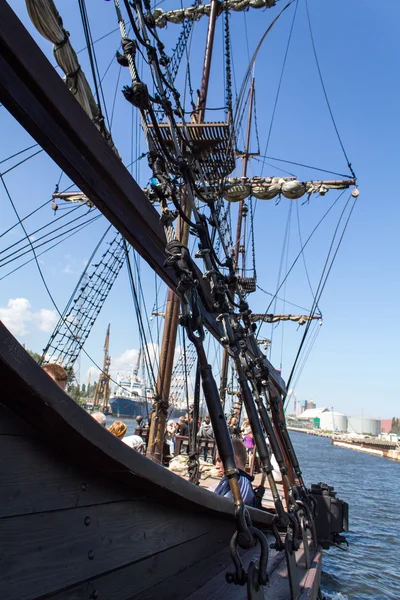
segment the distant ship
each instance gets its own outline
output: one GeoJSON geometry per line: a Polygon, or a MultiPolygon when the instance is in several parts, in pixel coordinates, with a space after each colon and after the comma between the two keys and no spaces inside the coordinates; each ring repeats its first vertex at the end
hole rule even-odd
{"type": "MultiPolygon", "coordinates": [[[[112,416],[120,418],[134,418],[140,415],[148,418],[151,412],[154,395],[152,389],[146,387],[144,382],[133,373],[129,376],[117,377],[118,385],[114,394],[109,400],[112,416]]],[[[184,415],[188,411],[184,408],[170,407],[168,411],[168,419],[176,419],[184,415]]]]}
{"type": "Polygon", "coordinates": [[[153,398],[153,393],[151,389],[146,387],[143,381],[142,382],[133,372],[131,376],[118,376],[117,380],[118,384],[114,394],[109,401],[111,408],[112,415],[116,417],[133,418],[139,415],[145,417],[150,415],[153,398]]]}

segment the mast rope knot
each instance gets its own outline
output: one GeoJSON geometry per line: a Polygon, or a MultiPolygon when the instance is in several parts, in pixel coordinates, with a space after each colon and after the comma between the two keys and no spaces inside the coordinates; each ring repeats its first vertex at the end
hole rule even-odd
{"type": "Polygon", "coordinates": [[[138,81],[134,81],[131,86],[124,86],[122,90],[124,96],[127,101],[140,110],[144,110],[148,109],[150,105],[149,100],[148,87],[142,82],[138,81]]]}

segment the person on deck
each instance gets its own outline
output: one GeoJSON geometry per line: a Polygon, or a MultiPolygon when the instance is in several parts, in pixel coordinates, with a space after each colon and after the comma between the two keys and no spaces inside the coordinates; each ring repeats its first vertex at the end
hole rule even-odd
{"type": "Polygon", "coordinates": [[[237,417],[233,416],[232,416],[229,423],[229,427],[228,427],[231,437],[236,438],[240,438],[240,430],[237,417]]]}
{"type": "Polygon", "coordinates": [[[42,368],[59,386],[65,392],[67,383],[68,375],[65,369],[61,365],[57,364],[45,364],[42,368]]]}
{"type": "Polygon", "coordinates": [[[104,413],[100,412],[94,412],[93,414],[92,412],[92,417],[102,426],[105,428],[106,426],[106,417],[104,413]]]}
{"type": "Polygon", "coordinates": [[[134,434],[135,435],[124,436],[122,440],[122,442],[129,446],[131,448],[142,454],[145,454],[145,443],[142,437],[138,435],[134,434]]]}
{"type": "MultiPolygon", "coordinates": [[[[251,483],[254,478],[249,476],[245,471],[245,467],[247,456],[246,449],[243,443],[240,439],[233,439],[232,442],[236,465],[239,471],[239,485],[244,503],[249,506],[256,506],[256,498],[251,483]]],[[[224,476],[214,491],[217,494],[232,499],[232,494],[230,489],[228,477],[224,476]]],[[[222,461],[218,452],[217,451],[216,460],[216,466],[222,476],[224,474],[224,470],[222,461]]]]}
{"type": "Polygon", "coordinates": [[[135,434],[141,437],[144,429],[145,429],[143,422],[143,420],[144,420],[142,415],[137,415],[136,418],[137,426],[135,430],[135,434]]]}
{"type": "Polygon", "coordinates": [[[172,456],[174,455],[174,450],[175,434],[176,430],[175,428],[175,424],[173,420],[169,420],[166,427],[165,437],[165,441],[166,443],[169,447],[169,455],[172,456]]]}
{"type": "Polygon", "coordinates": [[[184,417],[182,416],[180,417],[179,418],[179,424],[178,435],[188,437],[189,435],[189,428],[187,423],[186,422],[184,417]]]}
{"type": "Polygon", "coordinates": [[[199,432],[199,437],[201,438],[205,438],[210,440],[214,440],[215,438],[212,425],[211,423],[209,414],[206,414],[205,419],[205,420],[201,425],[199,432]]]}
{"type": "MultiPolygon", "coordinates": [[[[202,438],[206,440],[213,441],[215,440],[212,424],[211,423],[209,414],[206,414],[205,419],[201,425],[198,435],[200,439],[202,438]]],[[[212,456],[214,444],[210,444],[206,442],[204,446],[204,450],[203,455],[204,460],[208,462],[212,462],[213,458],[212,456]]]]}
{"type": "Polygon", "coordinates": [[[243,423],[242,428],[242,436],[243,442],[247,451],[247,454],[250,455],[254,450],[255,444],[253,435],[249,420],[248,419],[243,423]]]}
{"type": "Polygon", "coordinates": [[[108,432],[109,431],[117,437],[122,440],[127,430],[127,428],[126,424],[118,420],[117,420],[108,428],[108,432]]]}

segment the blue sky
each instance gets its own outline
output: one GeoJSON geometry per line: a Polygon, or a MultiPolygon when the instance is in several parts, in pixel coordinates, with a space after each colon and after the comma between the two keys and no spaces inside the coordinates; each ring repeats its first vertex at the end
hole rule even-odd
{"type": "MultiPolygon", "coordinates": [[[[324,319],[314,346],[296,387],[296,396],[348,414],[364,413],[383,418],[399,415],[396,373],[400,359],[397,340],[400,331],[397,301],[400,293],[398,271],[400,207],[396,179],[399,157],[399,85],[398,81],[399,49],[397,33],[400,5],[396,2],[364,0],[308,1],[319,60],[332,109],[347,153],[358,177],[360,196],[320,304],[324,319]]],[[[325,103],[311,47],[304,1],[300,0],[267,155],[346,173],[348,170],[325,103]]],[[[26,346],[39,352],[45,345],[54,320],[53,307],[37,275],[35,264],[31,264],[0,282],[0,315],[26,346]]],[[[88,340],[87,351],[99,364],[102,360],[102,349],[107,323],[112,323],[111,351],[114,368],[128,366],[135,358],[138,346],[138,333],[125,270],[123,269],[88,340]]],[[[293,5],[285,12],[267,38],[255,65],[258,134],[263,155],[294,9],[293,5]]],[[[89,255],[108,223],[101,218],[74,241],[60,245],[42,258],[42,268],[59,308],[63,308],[89,255]]],[[[275,292],[290,201],[282,198],[281,202],[258,202],[255,215],[258,284],[267,291],[275,292]]],[[[5,182],[22,216],[50,197],[60,176],[60,169],[42,153],[5,176],[5,182]]],[[[126,165],[145,149],[131,134],[132,111],[118,90],[129,82],[127,70],[122,72],[117,84],[119,68],[114,62],[103,81],[110,116],[117,88],[113,125],[113,137],[126,165]]],[[[274,9],[232,15],[231,22],[235,82],[238,89],[249,57],[269,22],[285,4],[281,0],[274,9]]],[[[311,282],[315,288],[338,217],[338,211],[322,225],[304,253],[311,282]]],[[[278,367],[282,358],[283,376],[288,375],[302,331],[292,324],[275,328],[272,360],[278,367]]],[[[0,161],[34,142],[1,106],[0,161]]],[[[94,39],[117,27],[112,2],[88,0],[87,5],[94,39]]],[[[331,191],[323,198],[313,197],[309,203],[299,202],[299,215],[303,240],[337,196],[331,191]]],[[[224,103],[222,60],[222,20],[217,29],[209,106],[218,107],[224,103]]],[[[76,51],[85,46],[77,5],[65,0],[56,2],[76,51]]],[[[305,279],[303,264],[300,260],[286,286],[286,300],[309,307],[312,297],[305,279]]],[[[206,22],[196,23],[190,58],[194,90],[198,87],[206,22]]],[[[100,71],[104,74],[120,41],[117,31],[95,45],[100,71]]],[[[10,4],[53,63],[51,44],[36,33],[25,12],[25,3],[21,0],[10,4]]],[[[286,168],[303,180],[320,178],[320,172],[275,162],[276,170],[265,164],[262,175],[282,174],[277,168],[286,168]]],[[[0,233],[16,222],[2,187],[0,191],[0,233]]],[[[296,208],[293,204],[287,265],[291,264],[299,248],[296,208]]],[[[155,301],[154,276],[143,267],[143,280],[149,313],[155,301]]],[[[49,206],[26,222],[30,233],[53,216],[49,206]]],[[[180,28],[170,26],[161,32],[168,51],[175,45],[180,28]]],[[[249,299],[255,312],[264,312],[270,298],[260,292],[249,299]]],[[[147,184],[148,172],[143,160],[132,172],[142,185],[147,184]]],[[[18,240],[22,233],[17,229],[0,241],[4,244],[18,240]]],[[[78,54],[85,72],[91,82],[86,52],[78,54]]],[[[259,175],[263,164],[253,161],[248,174],[259,175]]],[[[83,356],[81,363],[82,382],[91,363],[83,356]]],[[[164,303],[165,289],[160,288],[159,306],[164,303]]],[[[68,177],[62,176],[60,188],[69,184],[68,177]]],[[[2,172],[16,161],[0,165],[2,172]]],[[[252,144],[254,151],[257,145],[253,127],[252,144]]],[[[172,8],[173,2],[164,2],[161,7],[172,8]]],[[[276,311],[290,310],[279,303],[276,311]]],[[[209,112],[209,119],[215,119],[217,113],[209,112]]],[[[265,338],[271,333],[265,326],[265,338]]]]}

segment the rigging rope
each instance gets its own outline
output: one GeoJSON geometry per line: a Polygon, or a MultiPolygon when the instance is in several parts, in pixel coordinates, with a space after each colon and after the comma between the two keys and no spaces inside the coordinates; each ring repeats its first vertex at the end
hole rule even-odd
{"type": "MultiPolygon", "coordinates": [[[[100,219],[104,215],[99,214],[88,222],[83,224],[72,233],[64,232],[64,234],[69,234],[61,240],[37,254],[37,258],[48,252],[62,243],[71,237],[82,231],[86,227],[100,219]]],[[[23,263],[0,278],[0,281],[6,278],[36,259],[34,257],[23,263]]]]}
{"type": "Polygon", "coordinates": [[[156,389],[156,380],[147,342],[140,306],[140,302],[135,283],[129,254],[129,248],[124,239],[124,244],[128,274],[133,299],[138,322],[140,336],[142,340],[142,345],[144,352],[146,358],[147,356],[147,366],[149,373],[150,384],[153,389],[156,389]]]}
{"type": "Polygon", "coordinates": [[[31,155],[27,157],[21,161],[9,168],[5,171],[0,174],[3,176],[12,171],[19,166],[23,164],[32,158],[43,152],[43,149],[40,149],[31,155]]]}
{"type": "MultiPolygon", "coordinates": [[[[98,119],[101,128],[104,120],[100,95],[102,99],[105,113],[109,131],[110,129],[110,122],[109,122],[103,89],[100,80],[98,84],[100,78],[96,56],[94,51],[93,44],[88,16],[86,8],[86,4],[85,0],[78,0],[79,7],[82,21],[87,48],[92,74],[92,76],[95,88],[95,92],[97,97],[98,119]]],[[[104,130],[104,135],[107,133],[104,130]]]]}
{"type": "MultiPolygon", "coordinates": [[[[62,225],[61,225],[54,230],[47,233],[36,239],[30,239],[33,238],[33,234],[30,234],[27,239],[28,243],[9,254],[0,259],[0,263],[7,264],[12,261],[4,262],[8,259],[15,260],[20,257],[30,252],[30,250],[23,252],[21,251],[31,246],[31,242],[35,242],[34,247],[36,249],[41,246],[58,238],[61,234],[44,242],[40,244],[36,243],[70,225],[74,222],[86,217],[90,213],[94,212],[93,209],[89,209],[85,214],[81,215],[62,225]],[[18,256],[14,256],[20,253],[22,253],[18,256]]],[[[20,243],[26,239],[22,237],[22,239],[4,250],[0,251],[0,254],[2,254],[15,245],[20,243]]],[[[57,218],[60,219],[71,214],[79,206],[57,218]]],[[[47,228],[48,224],[39,229],[47,228]]],[[[76,226],[68,230],[71,231],[76,228],[76,226]]]]}
{"type": "MultiPolygon", "coordinates": [[[[40,277],[48,295],[58,315],[62,318],[62,315],[51,293],[39,263],[37,255],[34,248],[32,246],[32,251],[34,255],[34,258],[40,277]]],[[[24,226],[8,189],[5,183],[4,178],[0,176],[0,178],[6,191],[7,196],[17,218],[19,223],[25,234],[26,237],[28,235],[24,226]]],[[[102,373],[102,369],[83,347],[82,350],[87,357],[98,370],[102,373]]],[[[121,387],[119,383],[110,378],[110,381],[121,387]]],[[[68,323],[65,324],[69,327],[68,323]]]]}
{"type": "MultiPolygon", "coordinates": [[[[304,250],[302,253],[303,262],[306,275],[312,297],[316,297],[315,296],[310,279],[307,267],[304,250]]],[[[297,222],[298,228],[298,232],[300,244],[301,247],[303,247],[302,237],[301,233],[300,220],[298,203],[296,203],[297,222]]],[[[317,303],[316,308],[319,312],[321,315],[321,311],[317,303]]]]}
{"type": "MultiPolygon", "coordinates": [[[[343,190],[324,214],[313,229],[307,238],[300,251],[297,255],[292,264],[289,270],[278,288],[272,298],[264,314],[267,315],[272,304],[279,291],[290,274],[297,262],[305,248],[308,244],[315,232],[336,204],[343,195],[346,190],[343,190]]],[[[260,330],[262,325],[262,321],[261,321],[256,335],[259,336],[260,330]]]]}
{"type": "MultiPolygon", "coordinates": [[[[296,0],[294,13],[290,29],[283,62],[279,81],[276,95],[272,113],[271,120],[268,132],[266,146],[264,154],[266,154],[268,150],[273,125],[278,102],[282,83],[289,50],[296,17],[297,13],[298,5],[298,0],[296,0]]],[[[262,175],[263,170],[262,168],[261,175],[262,175]]]]}
{"type": "Polygon", "coordinates": [[[10,160],[29,150],[30,150],[38,146],[38,144],[36,143],[28,147],[13,154],[6,158],[1,160],[0,163],[1,164],[10,160]]]}
{"type": "MultiPolygon", "coordinates": [[[[145,314],[148,334],[153,349],[155,345],[153,339],[150,322],[149,315],[149,311],[148,311],[142,284],[139,265],[140,256],[138,256],[137,252],[132,249],[133,257],[135,265],[137,280],[137,285],[139,289],[139,299],[143,305],[145,314]]],[[[155,363],[155,368],[158,372],[159,360],[157,354],[155,354],[154,365],[155,363]]]]}
{"type": "MultiPolygon", "coordinates": [[[[315,314],[315,308],[320,299],[326,284],[341,244],[356,203],[358,196],[354,196],[350,194],[341,214],[336,228],[333,237],[325,263],[319,284],[316,292],[311,310],[309,315],[315,314]],[[350,210],[334,253],[329,266],[328,265],[329,257],[331,253],[336,235],[338,231],[340,223],[349,204],[352,197],[353,197],[353,203],[350,210]],[[325,278],[324,277],[325,270],[326,272],[327,270],[325,278]]],[[[289,389],[299,357],[310,327],[311,321],[308,321],[306,325],[302,340],[289,376],[287,384],[287,388],[289,389]]]]}
{"type": "Polygon", "coordinates": [[[315,44],[313,32],[311,22],[308,4],[308,0],[305,0],[306,9],[311,41],[314,55],[319,76],[321,84],[327,105],[331,118],[336,134],[348,166],[353,177],[356,179],[356,176],[354,172],[345,149],[334,117],[328,97],[325,85],[323,79],[315,44]]]}
{"type": "MultiPolygon", "coordinates": [[[[286,222],[285,230],[283,239],[281,256],[278,273],[277,280],[277,289],[279,290],[281,286],[279,284],[282,272],[285,252],[287,252],[287,248],[289,243],[291,220],[292,211],[293,203],[290,203],[288,212],[286,222]]],[[[272,327],[271,338],[271,343],[269,348],[270,360],[271,358],[272,349],[273,343],[274,331],[275,327],[272,327]]],[[[277,297],[275,297],[274,301],[274,305],[273,312],[276,313],[277,297]]],[[[282,285],[286,285],[286,277],[282,283],[282,284],[282,285]]],[[[285,286],[284,289],[284,294],[283,305],[285,302],[285,286]]]]}
{"type": "MultiPolygon", "coordinates": [[[[269,160],[273,160],[279,162],[281,162],[314,170],[330,174],[332,174],[346,178],[346,179],[351,178],[351,175],[347,174],[340,173],[329,170],[316,167],[297,162],[281,159],[269,156],[260,156],[260,158],[264,158],[269,160]]],[[[294,174],[290,173],[288,174],[292,175],[294,174]]]]}
{"type": "Polygon", "coordinates": [[[82,348],[85,343],[115,280],[123,265],[125,258],[125,252],[122,235],[116,233],[107,250],[101,257],[99,263],[92,265],[92,260],[111,228],[111,224],[97,244],[63,312],[62,317],[57,324],[43,353],[43,361],[48,362],[58,362],[66,368],[72,368],[82,348]],[[94,266],[94,271],[88,275],[90,266],[94,266]]]}
{"type": "MultiPolygon", "coordinates": [[[[72,213],[81,208],[84,205],[78,205],[70,210],[69,212],[63,215],[58,217],[52,221],[51,221],[39,228],[29,233],[28,237],[31,237],[44,229],[45,229],[56,222],[61,220],[68,216],[72,213]]],[[[0,255],[21,243],[28,238],[22,237],[21,239],[8,246],[8,247],[0,251],[0,255]]],[[[48,205],[48,201],[46,201],[45,205],[48,205]]],[[[58,228],[54,231],[56,231],[60,228],[58,228]]],[[[86,215],[81,215],[81,217],[86,215]]]]}

